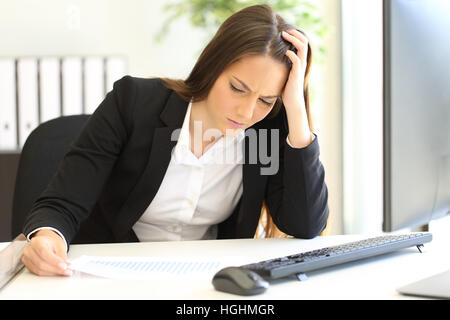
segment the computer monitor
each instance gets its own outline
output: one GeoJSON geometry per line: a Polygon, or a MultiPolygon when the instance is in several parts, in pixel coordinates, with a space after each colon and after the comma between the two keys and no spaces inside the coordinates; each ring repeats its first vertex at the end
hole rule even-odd
{"type": "Polygon", "coordinates": [[[384,156],[384,212],[383,231],[389,232],[406,228],[413,228],[428,224],[431,220],[450,214],[450,0],[383,0],[384,48],[384,128],[384,156]]]}

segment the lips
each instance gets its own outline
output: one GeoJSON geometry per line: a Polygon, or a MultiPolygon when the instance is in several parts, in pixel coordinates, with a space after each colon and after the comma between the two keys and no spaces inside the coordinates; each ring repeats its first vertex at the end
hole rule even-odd
{"type": "Polygon", "coordinates": [[[238,128],[242,128],[240,127],[244,126],[244,123],[240,123],[235,121],[228,118],[227,119],[233,127],[238,128]]]}

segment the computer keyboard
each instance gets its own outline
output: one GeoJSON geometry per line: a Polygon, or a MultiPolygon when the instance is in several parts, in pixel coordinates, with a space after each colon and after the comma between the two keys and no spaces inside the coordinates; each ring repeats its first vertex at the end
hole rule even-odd
{"type": "Polygon", "coordinates": [[[412,233],[396,235],[385,235],[343,244],[300,253],[278,258],[240,266],[242,268],[253,271],[266,280],[278,279],[292,275],[301,275],[306,272],[344,263],[362,259],[387,253],[408,247],[417,246],[419,250],[423,244],[432,240],[432,234],[426,232],[422,233],[412,233]]]}

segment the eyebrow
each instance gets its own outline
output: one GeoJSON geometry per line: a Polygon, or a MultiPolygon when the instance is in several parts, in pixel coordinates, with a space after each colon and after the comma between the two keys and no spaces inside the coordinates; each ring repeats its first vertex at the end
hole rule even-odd
{"type": "MultiPolygon", "coordinates": [[[[241,80],[234,76],[231,76],[241,83],[242,86],[248,91],[252,92],[252,90],[241,80]]],[[[272,95],[270,96],[262,96],[262,98],[270,99],[273,98],[278,98],[278,95],[272,95]]]]}

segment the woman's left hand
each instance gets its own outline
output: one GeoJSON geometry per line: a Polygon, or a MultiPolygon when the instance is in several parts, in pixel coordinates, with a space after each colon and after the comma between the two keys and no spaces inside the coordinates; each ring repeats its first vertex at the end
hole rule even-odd
{"type": "Polygon", "coordinates": [[[282,99],[286,108],[304,106],[304,96],[303,92],[304,80],[307,65],[308,45],[308,39],[301,33],[298,30],[290,29],[282,32],[283,38],[293,44],[297,50],[297,54],[293,51],[287,50],[286,54],[293,64],[289,74],[288,80],[282,93],[282,99]]]}
{"type": "Polygon", "coordinates": [[[287,50],[286,54],[292,62],[292,67],[289,74],[288,79],[282,94],[282,99],[286,112],[289,128],[288,140],[291,147],[298,148],[303,148],[309,145],[315,137],[311,132],[306,109],[303,87],[307,64],[308,46],[308,39],[301,33],[293,28],[282,33],[284,39],[292,43],[297,50],[297,54],[291,50],[287,50]]]}

